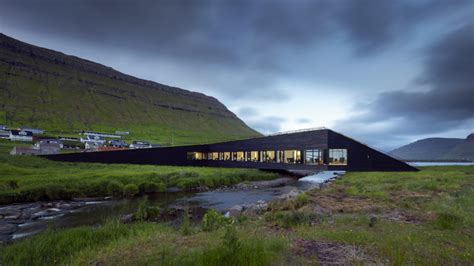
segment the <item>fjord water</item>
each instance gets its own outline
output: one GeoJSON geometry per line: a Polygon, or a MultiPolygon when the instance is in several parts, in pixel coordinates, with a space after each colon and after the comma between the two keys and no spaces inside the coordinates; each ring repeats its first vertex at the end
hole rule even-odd
{"type": "Polygon", "coordinates": [[[11,236],[14,240],[38,233],[44,230],[49,226],[55,227],[66,228],[75,227],[85,225],[99,225],[108,220],[117,219],[125,215],[136,212],[140,204],[145,200],[150,205],[168,209],[179,208],[185,206],[196,213],[204,213],[207,209],[212,208],[218,211],[224,211],[236,205],[244,205],[256,203],[261,200],[266,201],[276,198],[295,190],[300,191],[305,191],[336,176],[342,172],[327,171],[304,177],[284,186],[268,188],[251,188],[246,190],[220,189],[211,191],[194,193],[183,192],[171,193],[160,193],[137,198],[106,201],[90,201],[84,206],[66,213],[44,219],[39,219],[20,225],[20,228],[11,236]]]}

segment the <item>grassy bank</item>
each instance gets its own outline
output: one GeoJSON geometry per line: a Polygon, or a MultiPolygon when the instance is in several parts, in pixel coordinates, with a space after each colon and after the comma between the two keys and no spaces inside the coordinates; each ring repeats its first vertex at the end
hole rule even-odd
{"type": "Polygon", "coordinates": [[[127,226],[111,222],[98,228],[86,227],[46,232],[28,239],[3,247],[0,254],[2,264],[77,264],[82,265],[94,263],[115,264],[196,265],[280,265],[330,263],[355,264],[376,263],[395,265],[409,264],[432,265],[471,265],[474,261],[474,174],[474,167],[453,166],[449,167],[426,167],[415,173],[349,173],[326,188],[310,191],[293,199],[272,203],[264,214],[237,219],[232,226],[236,232],[230,235],[225,227],[212,231],[196,226],[184,233],[180,230],[156,223],[138,222],[127,226]]]}
{"type": "Polygon", "coordinates": [[[249,169],[234,169],[195,167],[177,167],[142,165],[113,165],[90,163],[72,163],[56,162],[29,156],[16,156],[0,155],[0,204],[6,204],[10,203],[43,200],[68,199],[74,197],[121,196],[132,196],[139,193],[149,193],[162,191],[167,187],[177,187],[188,190],[201,186],[214,187],[232,184],[248,180],[260,180],[277,178],[276,174],[249,169]]]}

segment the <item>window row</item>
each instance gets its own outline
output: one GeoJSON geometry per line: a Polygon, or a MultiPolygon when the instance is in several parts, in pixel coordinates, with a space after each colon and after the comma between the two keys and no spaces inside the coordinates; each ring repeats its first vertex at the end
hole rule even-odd
{"type": "MultiPolygon", "coordinates": [[[[277,151],[273,150],[261,151],[249,151],[227,152],[187,152],[187,160],[208,160],[231,161],[259,162],[274,163],[299,164],[312,164],[316,165],[320,164],[324,164],[323,150],[319,149],[311,149],[303,151],[295,150],[289,150],[277,151]]],[[[329,156],[328,161],[330,165],[347,165],[347,149],[329,149],[329,156]]]]}

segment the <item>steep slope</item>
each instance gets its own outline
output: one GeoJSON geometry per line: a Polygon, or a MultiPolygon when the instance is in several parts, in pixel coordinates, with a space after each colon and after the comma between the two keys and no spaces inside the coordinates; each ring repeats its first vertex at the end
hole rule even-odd
{"type": "Polygon", "coordinates": [[[184,143],[207,142],[236,139],[260,135],[250,128],[216,99],[202,94],[136,78],[119,72],[111,68],[93,62],[24,43],[0,33],[0,124],[5,123],[11,126],[32,126],[54,131],[94,130],[107,131],[122,130],[131,132],[133,138],[142,138],[165,143],[184,143]]]}
{"type": "Polygon", "coordinates": [[[447,159],[456,160],[469,160],[474,161],[474,134],[470,134],[465,140],[457,145],[445,156],[443,158],[447,159]]]}
{"type": "Polygon", "coordinates": [[[420,140],[401,147],[390,152],[390,154],[405,160],[474,160],[474,138],[472,134],[465,139],[455,138],[429,138],[420,140]]]}

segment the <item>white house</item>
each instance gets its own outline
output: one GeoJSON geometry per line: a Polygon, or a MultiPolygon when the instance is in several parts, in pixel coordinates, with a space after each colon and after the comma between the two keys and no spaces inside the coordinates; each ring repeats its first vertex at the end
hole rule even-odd
{"type": "Polygon", "coordinates": [[[36,135],[39,135],[44,134],[44,130],[34,128],[26,127],[22,127],[18,130],[25,131],[27,131],[31,132],[36,135]]]}
{"type": "Polygon", "coordinates": [[[10,141],[32,141],[33,139],[33,133],[30,131],[15,130],[11,130],[10,133],[9,137],[10,141]]]}

